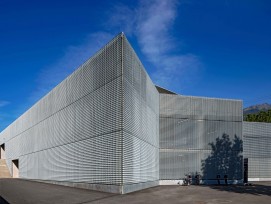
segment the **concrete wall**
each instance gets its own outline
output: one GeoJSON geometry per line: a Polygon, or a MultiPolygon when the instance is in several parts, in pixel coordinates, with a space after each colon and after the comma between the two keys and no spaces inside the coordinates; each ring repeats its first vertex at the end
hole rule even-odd
{"type": "Polygon", "coordinates": [[[183,179],[185,175],[189,173],[193,175],[199,173],[205,183],[211,183],[216,182],[216,176],[219,174],[223,180],[225,173],[230,181],[242,180],[242,101],[205,98],[165,94],[160,94],[160,179],[169,184],[171,180],[173,183],[183,179]]]}
{"type": "Polygon", "coordinates": [[[248,175],[249,181],[262,181],[271,180],[271,124],[269,123],[247,122],[243,122],[243,127],[244,149],[244,158],[248,158],[248,175]]]}
{"type": "Polygon", "coordinates": [[[0,134],[0,145],[5,143],[7,164],[12,173],[12,160],[19,159],[19,177],[23,178],[94,189],[118,193],[124,193],[155,185],[158,180],[158,98],[158,94],[140,62],[123,34],[116,37],[97,53],[38,102],[0,134]],[[132,80],[128,73],[132,73],[132,80]]]}

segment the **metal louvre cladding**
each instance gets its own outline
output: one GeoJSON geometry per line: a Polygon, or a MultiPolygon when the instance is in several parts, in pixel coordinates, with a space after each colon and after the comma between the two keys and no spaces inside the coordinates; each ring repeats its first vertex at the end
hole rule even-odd
{"type": "Polygon", "coordinates": [[[151,186],[158,185],[159,181],[159,94],[134,51],[127,40],[124,37],[124,81],[123,79],[124,87],[124,140],[123,149],[124,153],[123,156],[123,181],[125,185],[125,191],[129,192],[134,189],[138,188],[138,186],[133,184],[140,182],[145,186],[151,186]]]}
{"type": "Polygon", "coordinates": [[[118,193],[124,193],[152,186],[158,184],[159,176],[159,134],[158,130],[159,95],[155,87],[123,34],[119,34],[103,48],[51,91],[0,134],[0,144],[5,144],[7,165],[12,173],[12,160],[19,159],[19,178],[39,180],[67,185],[83,187],[118,193]]]}
{"type": "Polygon", "coordinates": [[[243,127],[244,149],[244,158],[248,158],[248,178],[251,180],[255,179],[258,180],[266,180],[266,179],[270,180],[271,176],[271,123],[247,122],[243,122],[243,127]]]}
{"type": "Polygon", "coordinates": [[[185,96],[166,94],[160,94],[160,180],[179,180],[184,178],[185,174],[191,174],[192,176],[198,173],[202,176],[203,182],[207,183],[215,180],[217,175],[220,175],[222,179],[226,174],[229,180],[241,180],[243,176],[242,167],[242,101],[228,100],[185,96]]]}
{"type": "Polygon", "coordinates": [[[271,125],[266,123],[259,123],[243,122],[242,101],[178,95],[161,87],[155,87],[136,54],[122,32],[112,40],[8,127],[0,135],[0,146],[5,148],[6,162],[11,173],[14,159],[19,161],[19,177],[23,178],[117,193],[126,193],[157,185],[170,180],[174,181],[183,179],[186,174],[200,174],[204,183],[215,183],[218,174],[222,180],[226,174],[230,182],[240,182],[243,177],[243,156],[248,159],[248,177],[260,180],[271,178],[271,125]]]}

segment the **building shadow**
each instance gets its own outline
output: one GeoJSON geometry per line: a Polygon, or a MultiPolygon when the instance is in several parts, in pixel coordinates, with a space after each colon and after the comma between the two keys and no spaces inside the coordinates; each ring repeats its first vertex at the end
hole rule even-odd
{"type": "Polygon", "coordinates": [[[271,196],[271,182],[262,182],[254,183],[251,185],[246,186],[241,183],[233,182],[236,181],[242,181],[244,173],[243,170],[243,158],[242,154],[243,150],[243,141],[239,137],[235,135],[232,141],[228,134],[223,134],[222,137],[216,138],[215,142],[209,143],[209,145],[211,148],[211,153],[206,159],[201,161],[202,180],[204,184],[208,183],[203,181],[210,180],[214,185],[200,185],[200,187],[209,188],[221,191],[233,192],[243,194],[262,195],[266,195],[271,196]],[[226,175],[229,185],[225,185],[225,181],[224,176],[226,175]],[[232,184],[238,184],[236,185],[230,185],[232,184]],[[220,179],[217,178],[220,177],[220,179]]]}
{"type": "Polygon", "coordinates": [[[252,184],[248,186],[240,185],[227,185],[229,186],[221,185],[208,185],[210,186],[205,185],[201,185],[200,187],[209,188],[220,191],[232,192],[234,193],[245,194],[249,194],[259,196],[264,195],[271,196],[271,182],[260,182],[258,183],[252,183],[252,184]]]}
{"type": "Polygon", "coordinates": [[[218,183],[225,184],[225,176],[230,184],[231,183],[236,182],[242,180],[243,176],[243,158],[242,154],[243,150],[243,141],[239,137],[235,135],[232,141],[228,134],[223,133],[222,137],[217,137],[215,142],[209,143],[209,145],[211,148],[211,153],[206,159],[201,161],[201,166],[202,178],[203,182],[212,181],[213,184],[218,183]]]}
{"type": "Polygon", "coordinates": [[[1,195],[0,197],[0,204],[9,204],[9,202],[7,202],[1,195]]]}

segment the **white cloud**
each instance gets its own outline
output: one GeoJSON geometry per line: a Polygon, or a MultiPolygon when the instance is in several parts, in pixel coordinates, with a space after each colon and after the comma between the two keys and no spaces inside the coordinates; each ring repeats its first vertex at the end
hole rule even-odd
{"type": "Polygon", "coordinates": [[[137,13],[138,18],[137,22],[136,33],[140,44],[143,51],[153,62],[157,62],[157,56],[165,54],[173,48],[173,41],[171,36],[169,30],[174,21],[176,17],[176,1],[160,1],[154,0],[156,1],[150,1],[142,2],[137,13]]]}
{"type": "Polygon", "coordinates": [[[155,67],[155,71],[150,74],[155,83],[168,88],[178,87],[190,78],[195,78],[197,71],[200,66],[200,62],[197,56],[189,53],[185,54],[175,54],[182,49],[180,49],[180,39],[176,40],[171,32],[173,29],[174,23],[177,17],[177,9],[179,5],[179,2],[175,0],[155,0],[145,1],[141,0],[137,8],[133,9],[118,5],[114,13],[117,13],[112,17],[111,26],[119,26],[129,35],[134,35],[138,41],[143,54],[144,54],[149,62],[155,67]]]}
{"type": "Polygon", "coordinates": [[[179,4],[177,0],[153,0],[145,1],[141,0],[135,8],[120,4],[116,5],[109,15],[108,22],[103,26],[111,31],[105,32],[98,32],[90,34],[80,45],[73,45],[68,47],[62,58],[53,64],[44,67],[37,80],[37,89],[31,94],[30,99],[31,104],[39,99],[43,96],[70,74],[113,37],[112,33],[123,31],[129,36],[135,37],[139,44],[140,49],[146,58],[154,67],[153,72],[149,73],[154,82],[164,87],[171,88],[178,87],[186,81],[194,78],[200,63],[197,56],[188,53],[184,54],[177,54],[180,49],[180,41],[175,39],[172,33],[174,23],[177,17],[177,9],[179,4]]]}
{"type": "Polygon", "coordinates": [[[0,101],[0,107],[3,107],[9,104],[11,103],[9,101],[1,100],[0,101]]]}

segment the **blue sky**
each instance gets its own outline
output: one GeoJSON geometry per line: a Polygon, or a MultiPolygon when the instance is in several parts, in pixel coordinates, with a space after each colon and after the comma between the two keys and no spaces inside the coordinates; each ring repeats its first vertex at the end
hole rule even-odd
{"type": "Polygon", "coordinates": [[[135,1],[129,0],[92,1],[86,0],[44,1],[0,0],[0,131],[2,130],[23,113],[119,32],[124,31],[128,39],[134,48],[153,81],[162,86],[178,93],[185,95],[243,99],[245,107],[254,104],[267,102],[271,104],[271,79],[271,1],[267,0],[199,0],[165,0],[135,1]]]}

